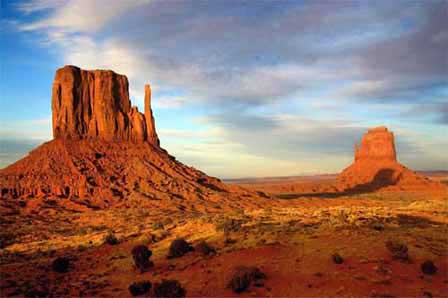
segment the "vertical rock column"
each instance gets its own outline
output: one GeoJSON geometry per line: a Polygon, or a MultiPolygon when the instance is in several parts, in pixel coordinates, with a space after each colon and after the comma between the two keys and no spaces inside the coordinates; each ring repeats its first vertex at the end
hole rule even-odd
{"type": "Polygon", "coordinates": [[[147,141],[152,144],[158,146],[159,146],[160,143],[157,135],[155,127],[155,123],[151,107],[151,89],[149,84],[145,84],[145,100],[144,104],[145,104],[144,110],[145,109],[144,113],[146,121],[147,135],[147,141]]]}

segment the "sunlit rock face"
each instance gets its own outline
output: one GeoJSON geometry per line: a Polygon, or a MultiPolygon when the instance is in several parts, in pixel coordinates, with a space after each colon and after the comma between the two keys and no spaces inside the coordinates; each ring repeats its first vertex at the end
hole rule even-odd
{"type": "MultiPolygon", "coordinates": [[[[53,134],[54,138],[76,139],[87,138],[99,138],[107,141],[118,140],[123,141],[142,142],[146,141],[158,146],[159,145],[150,103],[150,93],[146,92],[145,101],[145,114],[140,113],[136,107],[132,107],[129,97],[128,80],[126,76],[118,74],[110,70],[99,70],[87,71],[74,66],[66,66],[57,70],[53,85],[52,96],[53,134]]],[[[145,89],[149,89],[149,84],[145,89]]]]}
{"type": "Polygon", "coordinates": [[[395,147],[394,134],[385,127],[381,126],[369,130],[363,137],[359,146],[355,143],[354,154],[354,162],[340,173],[337,178],[337,186],[340,191],[375,191],[381,189],[397,189],[402,190],[425,189],[429,187],[439,188],[443,187],[441,184],[415,173],[398,162],[395,147]]]}
{"type": "Polygon", "coordinates": [[[145,85],[145,109],[144,114],[130,104],[128,88],[128,81],[126,77],[109,70],[100,70],[86,71],[74,66],[66,66],[57,70],[53,86],[52,106],[54,139],[39,146],[22,159],[7,167],[0,170],[0,191],[1,199],[10,200],[33,200],[34,207],[43,205],[47,199],[59,199],[58,204],[73,204],[90,208],[106,208],[112,206],[118,206],[127,200],[136,200],[156,208],[173,208],[173,210],[186,210],[186,208],[219,209],[240,207],[244,196],[246,206],[260,203],[260,198],[257,194],[235,187],[223,184],[220,180],[179,162],[165,150],[160,147],[151,106],[151,89],[149,85],[145,85]],[[186,201],[189,207],[185,207],[186,201]]]}
{"type": "Polygon", "coordinates": [[[387,127],[381,126],[369,130],[363,137],[361,143],[359,147],[355,143],[355,161],[368,160],[374,160],[381,161],[383,160],[396,161],[396,154],[394,138],[393,132],[388,131],[387,127]]]}

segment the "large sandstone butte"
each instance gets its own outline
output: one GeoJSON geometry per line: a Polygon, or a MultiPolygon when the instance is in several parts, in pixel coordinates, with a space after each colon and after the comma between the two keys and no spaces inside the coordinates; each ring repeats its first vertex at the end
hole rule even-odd
{"type": "Polygon", "coordinates": [[[417,174],[413,171],[400,164],[397,160],[394,138],[394,134],[385,127],[381,126],[369,130],[362,138],[360,146],[355,143],[354,154],[354,162],[340,173],[337,178],[338,189],[345,191],[375,191],[380,189],[399,190],[418,190],[439,189],[444,187],[439,183],[417,174]]]}
{"type": "Polygon", "coordinates": [[[57,70],[53,85],[52,106],[53,134],[54,138],[78,139],[85,138],[98,138],[109,141],[116,140],[138,142],[147,142],[158,146],[159,142],[155,128],[151,107],[151,91],[149,85],[145,85],[145,114],[140,113],[137,108],[131,106],[128,89],[128,81],[126,77],[109,70],[101,70],[87,71],[74,66],[66,66],[57,70]]]}
{"type": "Polygon", "coordinates": [[[57,70],[53,86],[52,110],[54,139],[33,150],[24,158],[0,171],[0,181],[1,197],[18,202],[25,200],[36,201],[43,201],[54,199],[94,208],[104,208],[131,199],[143,200],[157,206],[184,209],[237,207],[241,204],[255,204],[260,197],[253,193],[234,186],[224,185],[220,180],[179,162],[160,147],[150,103],[151,91],[149,85],[145,85],[145,114],[138,112],[137,108],[131,106],[128,90],[128,81],[126,77],[107,70],[86,71],[74,66],[66,66],[57,70]],[[241,201],[241,197],[249,198],[241,201]]]}

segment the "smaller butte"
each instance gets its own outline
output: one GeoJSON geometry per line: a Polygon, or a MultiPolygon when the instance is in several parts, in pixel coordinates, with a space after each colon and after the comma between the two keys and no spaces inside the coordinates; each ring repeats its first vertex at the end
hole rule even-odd
{"type": "Polygon", "coordinates": [[[355,143],[354,154],[354,162],[340,173],[337,178],[337,188],[341,191],[375,191],[380,189],[401,190],[431,190],[444,188],[443,185],[426,177],[417,174],[397,161],[397,156],[395,147],[394,134],[384,126],[369,129],[363,137],[359,146],[355,143]]]}

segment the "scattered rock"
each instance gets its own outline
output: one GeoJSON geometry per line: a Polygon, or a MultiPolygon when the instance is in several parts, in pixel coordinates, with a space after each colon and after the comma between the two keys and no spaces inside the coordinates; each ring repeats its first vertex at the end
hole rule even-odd
{"type": "Polygon", "coordinates": [[[146,246],[142,245],[137,245],[139,246],[135,246],[132,250],[132,254],[135,266],[141,271],[139,272],[144,272],[149,268],[150,268],[154,265],[152,261],[149,260],[152,254],[152,251],[147,248],[146,246]]]}
{"type": "Polygon", "coordinates": [[[241,266],[236,269],[231,279],[228,284],[228,287],[232,289],[236,293],[240,293],[246,291],[250,286],[252,282],[259,284],[258,280],[265,279],[267,276],[256,267],[251,267],[241,266]]]}
{"type": "Polygon", "coordinates": [[[58,257],[53,261],[52,266],[53,271],[60,273],[64,273],[69,271],[70,269],[70,259],[65,257],[58,257]]]}
{"type": "Polygon", "coordinates": [[[335,264],[341,264],[345,261],[344,260],[338,253],[336,253],[332,255],[332,259],[335,264]]]}
{"type": "Polygon", "coordinates": [[[142,295],[148,293],[151,288],[152,285],[150,281],[141,281],[139,282],[135,282],[130,285],[128,289],[132,296],[137,296],[142,295]]]}
{"type": "Polygon", "coordinates": [[[421,271],[425,274],[429,275],[433,275],[437,273],[438,269],[432,261],[428,260],[421,264],[421,271]]]}
{"type": "Polygon", "coordinates": [[[177,258],[182,256],[189,252],[194,251],[194,249],[186,240],[182,238],[178,238],[178,239],[173,240],[169,248],[168,258],[177,258]]]}
{"type": "Polygon", "coordinates": [[[409,260],[408,249],[407,245],[398,241],[390,240],[385,243],[385,244],[394,259],[405,260],[405,261],[409,260]]]}
{"type": "Polygon", "coordinates": [[[216,253],[216,249],[210,245],[205,241],[201,241],[196,245],[195,250],[196,251],[205,256],[215,255],[216,253]]]}
{"type": "Polygon", "coordinates": [[[168,298],[166,297],[175,298],[181,298],[185,297],[186,293],[186,291],[177,280],[162,280],[162,282],[160,283],[156,283],[154,286],[154,297],[157,298],[168,298]]]}

